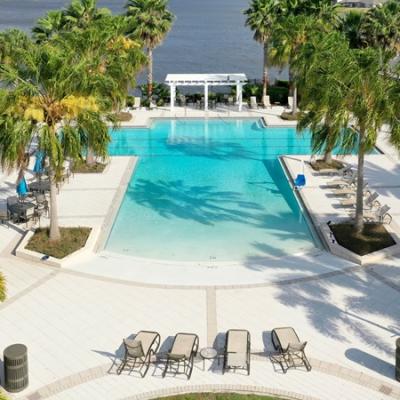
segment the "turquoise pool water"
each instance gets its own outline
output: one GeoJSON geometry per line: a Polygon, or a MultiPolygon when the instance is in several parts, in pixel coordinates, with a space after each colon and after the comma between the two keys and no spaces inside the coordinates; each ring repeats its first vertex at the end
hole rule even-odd
{"type": "Polygon", "coordinates": [[[258,257],[287,255],[306,251],[315,247],[311,232],[281,167],[278,156],[284,154],[310,154],[310,139],[308,133],[300,137],[293,128],[275,128],[261,129],[255,120],[161,120],[154,123],[151,129],[120,129],[112,133],[110,155],[139,155],[140,159],[133,175],[106,245],[107,250],[132,256],[156,259],[188,261],[235,261],[246,262],[258,257]]]}

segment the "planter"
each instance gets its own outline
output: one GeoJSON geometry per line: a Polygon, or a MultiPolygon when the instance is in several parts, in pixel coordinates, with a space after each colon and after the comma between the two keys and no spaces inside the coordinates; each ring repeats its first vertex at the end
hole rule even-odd
{"type": "Polygon", "coordinates": [[[16,256],[27,260],[54,267],[64,267],[85,259],[93,254],[97,239],[100,232],[97,227],[92,227],[88,238],[84,247],[61,259],[49,256],[35,251],[29,250],[25,248],[35,232],[33,229],[26,232],[22,240],[16,250],[16,256]]]}
{"type": "MultiPolygon", "coordinates": [[[[328,224],[324,223],[319,226],[322,238],[332,254],[360,265],[366,265],[371,264],[400,253],[400,236],[396,233],[400,231],[393,221],[391,224],[384,226],[393,239],[395,244],[380,250],[361,256],[346,248],[339,244],[336,240],[328,224]]],[[[345,222],[343,221],[334,221],[331,223],[341,222],[345,222]]]]}

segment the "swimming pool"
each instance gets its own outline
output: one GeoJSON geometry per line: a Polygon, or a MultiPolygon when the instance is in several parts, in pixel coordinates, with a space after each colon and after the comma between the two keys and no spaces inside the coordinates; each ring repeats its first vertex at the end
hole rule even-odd
{"type": "Polygon", "coordinates": [[[288,183],[277,156],[284,154],[310,154],[310,134],[299,136],[293,128],[272,128],[262,129],[255,120],[158,120],[148,129],[120,129],[112,132],[111,155],[136,155],[140,157],[126,192],[106,245],[107,250],[137,257],[177,261],[232,261],[245,262],[255,257],[282,256],[310,250],[316,247],[308,224],[288,183]]]}

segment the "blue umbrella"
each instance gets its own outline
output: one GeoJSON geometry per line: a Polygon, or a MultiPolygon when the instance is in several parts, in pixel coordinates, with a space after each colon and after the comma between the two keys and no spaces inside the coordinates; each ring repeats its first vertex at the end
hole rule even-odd
{"type": "Polygon", "coordinates": [[[44,156],[43,152],[39,151],[37,151],[36,154],[36,158],[33,170],[34,173],[38,174],[42,174],[43,172],[43,160],[44,156]]]}
{"type": "Polygon", "coordinates": [[[20,197],[26,196],[28,193],[28,187],[24,176],[19,182],[16,189],[17,193],[20,197]]]}

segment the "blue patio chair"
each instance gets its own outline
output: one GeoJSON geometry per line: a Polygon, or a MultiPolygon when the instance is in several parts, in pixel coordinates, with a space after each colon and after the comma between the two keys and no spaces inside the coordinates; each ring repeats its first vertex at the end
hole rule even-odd
{"type": "Polygon", "coordinates": [[[298,174],[295,180],[294,181],[294,185],[296,189],[300,189],[306,185],[306,179],[304,174],[298,174]]]}

